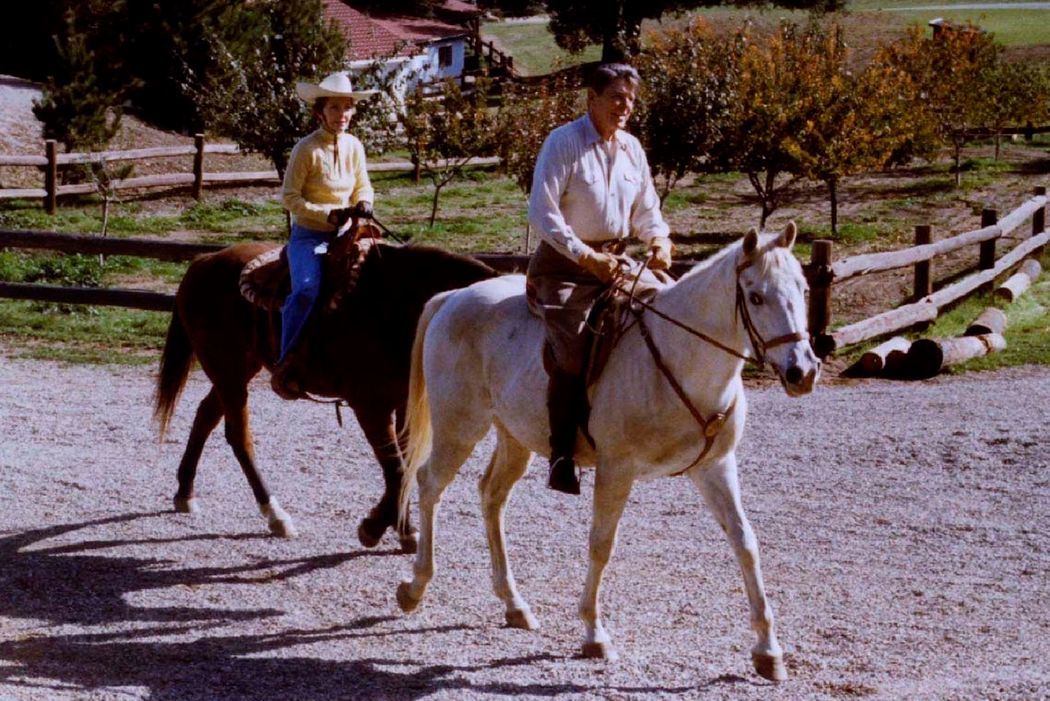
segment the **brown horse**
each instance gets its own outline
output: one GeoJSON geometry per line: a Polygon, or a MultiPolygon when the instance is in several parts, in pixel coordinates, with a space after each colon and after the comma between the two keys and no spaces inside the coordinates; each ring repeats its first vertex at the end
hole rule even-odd
{"type": "MultiPolygon", "coordinates": [[[[396,247],[377,242],[360,261],[353,290],[329,310],[324,291],[306,331],[298,354],[299,379],[305,392],[343,400],[351,407],[383,470],[386,491],[359,526],[358,538],[365,547],[375,547],[388,527],[397,529],[403,551],[415,552],[416,532],[406,520],[399,526],[398,503],[403,470],[402,445],[397,439],[403,425],[411,352],[417,320],[426,301],[435,294],[496,275],[492,269],[474,259],[423,246],[396,247]]],[[[193,485],[204,443],[221,419],[225,418],[225,434],[273,534],[289,537],[296,535],[294,524],[269,491],[255,464],[247,404],[249,382],[264,367],[272,370],[279,352],[280,314],[249,303],[239,292],[239,276],[245,264],[274,245],[248,242],[199,257],[189,267],[179,287],[160,367],[155,399],[155,416],[164,435],[195,356],[213,386],[199,405],[178,471],[178,490],[174,498],[175,511],[191,512],[197,509],[193,485]]]]}

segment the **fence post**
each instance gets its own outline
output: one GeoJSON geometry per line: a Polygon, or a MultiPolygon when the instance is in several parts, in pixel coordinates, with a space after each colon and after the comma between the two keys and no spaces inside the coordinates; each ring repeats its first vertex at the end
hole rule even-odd
{"type": "Polygon", "coordinates": [[[194,183],[193,181],[192,195],[194,199],[199,201],[202,197],[203,181],[204,140],[204,134],[194,134],[194,140],[195,150],[193,165],[194,183]]]}
{"type": "Polygon", "coordinates": [[[57,212],[57,177],[58,173],[57,164],[57,145],[56,141],[52,139],[45,140],[45,147],[47,162],[45,173],[45,188],[46,192],[44,204],[46,210],[49,215],[55,215],[57,212]]]}
{"type": "MultiPolygon", "coordinates": [[[[831,281],[832,241],[821,239],[813,241],[809,271],[810,296],[809,311],[809,331],[811,338],[815,339],[825,335],[831,320],[831,281]]],[[[828,350],[820,347],[822,345],[817,342],[815,350],[822,358],[828,354],[828,350]]]]}
{"type": "MultiPolygon", "coordinates": [[[[1045,223],[1047,207],[1044,203],[1044,206],[1035,211],[1032,218],[1032,237],[1037,236],[1045,231],[1045,223]]],[[[1035,197],[1046,196],[1047,191],[1045,186],[1035,186],[1033,193],[1035,197]]],[[[1042,246],[1032,252],[1036,258],[1042,257],[1044,250],[1042,246]]]]}
{"type": "MultiPolygon", "coordinates": [[[[932,293],[931,266],[930,260],[916,262],[914,269],[914,299],[918,300],[932,293]]],[[[932,230],[930,225],[916,225],[914,231],[914,242],[916,246],[928,244],[932,241],[932,230]]]]}
{"type": "MultiPolygon", "coordinates": [[[[996,238],[980,242],[979,266],[979,270],[987,270],[993,268],[995,263],[995,258],[996,238]]],[[[981,227],[983,228],[997,224],[998,220],[998,214],[996,209],[986,208],[982,210],[981,221],[981,227]]]]}

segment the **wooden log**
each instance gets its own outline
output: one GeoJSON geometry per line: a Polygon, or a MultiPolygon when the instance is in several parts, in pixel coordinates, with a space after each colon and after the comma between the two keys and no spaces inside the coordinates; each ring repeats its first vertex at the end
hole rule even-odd
{"type": "Polygon", "coordinates": [[[207,173],[203,173],[203,182],[213,184],[252,182],[258,182],[279,181],[278,173],[275,169],[270,171],[261,171],[239,172],[223,173],[219,172],[207,173]]]}
{"type": "Polygon", "coordinates": [[[0,189],[0,199],[13,199],[26,198],[28,199],[43,198],[47,197],[47,190],[43,188],[34,188],[16,189],[13,188],[9,189],[0,189]]]}
{"type": "MultiPolygon", "coordinates": [[[[931,262],[926,260],[915,263],[914,270],[914,286],[913,299],[920,299],[932,293],[931,262]]],[[[916,247],[932,243],[932,227],[928,225],[916,225],[914,231],[914,242],[916,247]]]]}
{"type": "Polygon", "coordinates": [[[1022,264],[1019,270],[995,290],[994,296],[1011,303],[1023,294],[1038,277],[1041,272],[1041,265],[1035,259],[1026,259],[1022,264]]]}
{"type": "Polygon", "coordinates": [[[58,180],[57,159],[57,143],[54,139],[45,140],[45,145],[47,164],[45,171],[45,186],[46,194],[44,200],[45,210],[50,215],[56,214],[57,210],[57,184],[58,180]]]}
{"type": "Polygon", "coordinates": [[[194,134],[194,141],[195,149],[193,163],[193,172],[194,178],[192,188],[192,196],[197,201],[201,200],[203,187],[203,179],[204,149],[205,143],[203,134],[194,134]]]}
{"type": "MultiPolygon", "coordinates": [[[[1032,216],[1032,236],[1036,236],[1045,231],[1045,218],[1047,205],[1045,202],[1044,205],[1035,211],[1032,216]]],[[[1035,197],[1043,197],[1045,201],[1047,194],[1045,186],[1038,186],[1034,188],[1033,193],[1035,197]]],[[[1037,257],[1041,257],[1043,253],[1043,248],[1039,247],[1032,253],[1037,257]]]]}
{"type": "Polygon", "coordinates": [[[154,147],[124,150],[105,151],[82,153],[63,153],[58,155],[58,161],[60,165],[97,163],[168,157],[188,156],[195,154],[195,147],[191,145],[177,146],[154,147]]]}
{"type": "Polygon", "coordinates": [[[1046,232],[1026,240],[1017,246],[999,260],[992,269],[979,272],[941,290],[923,299],[932,303],[939,308],[964,297],[983,285],[991,283],[995,278],[1004,273],[1018,263],[1035,250],[1045,245],[1050,238],[1050,233],[1046,232]]]}
{"type": "MultiPolygon", "coordinates": [[[[820,239],[813,242],[811,252],[811,259],[807,275],[810,288],[810,298],[808,314],[809,333],[814,337],[823,337],[831,321],[832,241],[820,239]]],[[[817,349],[818,356],[821,350],[817,349]]]]}
{"type": "Polygon", "coordinates": [[[932,243],[905,249],[853,256],[838,260],[831,267],[836,283],[860,275],[891,270],[915,264],[969,246],[999,237],[1002,231],[997,225],[978,229],[932,243]]]}
{"type": "Polygon", "coordinates": [[[21,166],[42,167],[48,165],[48,159],[44,156],[19,155],[9,154],[0,154],[0,166],[21,166]]]}
{"type": "Polygon", "coordinates": [[[895,336],[864,353],[853,366],[847,370],[848,374],[856,376],[877,376],[885,370],[888,374],[894,374],[894,370],[900,367],[911,344],[909,340],[900,336],[895,336]]]}
{"type": "Polygon", "coordinates": [[[53,232],[25,230],[0,230],[0,247],[52,250],[70,253],[135,256],[170,261],[184,261],[191,260],[197,256],[225,248],[220,244],[212,244],[177,242],[127,238],[101,237],[96,235],[76,234],[61,234],[53,232]]]}
{"type": "Polygon", "coordinates": [[[1007,236],[1017,228],[1025,221],[1046,205],[1046,197],[1045,196],[1034,196],[1028,200],[1019,207],[1002,218],[998,223],[1003,232],[1003,236],[1007,236]]]}
{"type": "Polygon", "coordinates": [[[102,306],[114,306],[145,310],[171,312],[174,306],[174,295],[152,291],[102,288],[65,287],[34,284],[0,282],[0,298],[17,299],[72,304],[82,304],[102,306]]]}
{"type": "MultiPolygon", "coordinates": [[[[989,270],[993,268],[995,264],[995,257],[996,237],[980,242],[978,268],[981,270],[989,270]]],[[[982,218],[981,222],[982,228],[991,227],[997,225],[998,219],[998,212],[994,209],[987,208],[982,210],[982,218]]]]}
{"type": "Polygon", "coordinates": [[[977,336],[992,333],[1003,334],[1007,325],[1007,317],[1003,311],[994,307],[988,307],[982,311],[980,315],[969,325],[964,334],[966,336],[977,336]]]}
{"type": "Polygon", "coordinates": [[[830,334],[818,336],[815,340],[815,353],[822,357],[847,346],[921,324],[934,321],[938,312],[937,307],[926,300],[897,308],[841,328],[830,334]]]}
{"type": "Polygon", "coordinates": [[[982,356],[992,352],[1000,351],[1006,348],[1005,338],[999,334],[992,333],[983,335],[944,339],[921,339],[914,342],[908,350],[906,362],[909,376],[919,379],[931,378],[946,368],[976,357],[982,356]]]}

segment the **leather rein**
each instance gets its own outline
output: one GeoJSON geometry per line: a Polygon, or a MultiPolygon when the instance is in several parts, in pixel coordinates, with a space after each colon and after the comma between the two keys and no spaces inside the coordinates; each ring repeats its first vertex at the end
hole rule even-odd
{"type": "Polygon", "coordinates": [[[635,296],[634,291],[641,276],[647,268],[652,256],[648,254],[640,267],[629,291],[614,285],[616,290],[627,296],[629,309],[638,325],[640,333],[656,365],[680,400],[698,424],[703,444],[697,457],[684,469],[675,472],[670,476],[680,476],[699,463],[710,451],[716,438],[735,409],[736,403],[735,398],[725,410],[705,417],[690,399],[682,386],[663,360],[662,354],[653,340],[643,315],[647,311],[667,321],[698,338],[732,356],[755,365],[760,369],[765,365],[767,351],[778,346],[806,339],[805,335],[798,331],[779,336],[768,341],[764,340],[752,320],[740,280],[740,274],[753,264],[750,260],[737,266],[735,312],[742,320],[755,353],[754,357],[742,353],[698,330],[658,310],[651,304],[635,296]]]}

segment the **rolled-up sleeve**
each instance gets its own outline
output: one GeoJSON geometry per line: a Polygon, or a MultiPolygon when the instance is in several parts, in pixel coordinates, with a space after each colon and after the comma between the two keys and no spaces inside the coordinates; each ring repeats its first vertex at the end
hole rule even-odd
{"type": "Polygon", "coordinates": [[[548,136],[540,150],[534,173],[528,208],[528,218],[531,226],[535,228],[540,238],[564,255],[577,262],[588,248],[576,235],[562,213],[561,200],[570,178],[574,161],[573,152],[565,137],[565,132],[554,131],[548,136]]]}

